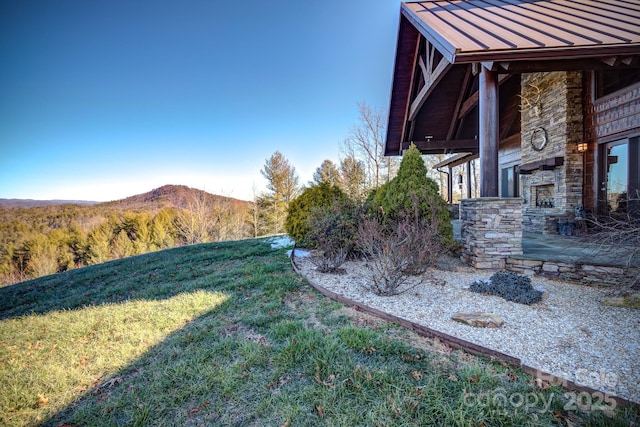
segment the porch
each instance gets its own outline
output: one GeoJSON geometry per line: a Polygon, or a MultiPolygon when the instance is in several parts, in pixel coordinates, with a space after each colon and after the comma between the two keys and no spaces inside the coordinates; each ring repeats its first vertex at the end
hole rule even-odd
{"type": "MultiPolygon", "coordinates": [[[[603,244],[589,240],[582,236],[566,236],[558,234],[541,234],[524,231],[522,235],[522,254],[509,256],[505,263],[505,269],[519,274],[536,275],[579,283],[600,286],[608,286],[618,283],[626,276],[632,274],[638,274],[640,267],[640,253],[629,255],[632,251],[627,248],[603,244]]],[[[452,221],[455,240],[461,242],[461,221],[456,219],[452,221]]]]}

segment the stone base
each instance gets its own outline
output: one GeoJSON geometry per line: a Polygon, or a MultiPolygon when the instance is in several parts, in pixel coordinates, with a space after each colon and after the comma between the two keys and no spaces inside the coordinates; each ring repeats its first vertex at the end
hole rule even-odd
{"type": "Polygon", "coordinates": [[[522,258],[516,256],[506,260],[504,269],[518,274],[529,275],[536,275],[565,281],[593,286],[604,287],[611,287],[636,277],[640,274],[640,269],[636,268],[625,268],[614,266],[608,266],[562,262],[557,261],[522,258]]]}
{"type": "Polygon", "coordinates": [[[538,234],[558,234],[558,221],[567,220],[567,215],[563,214],[555,213],[531,212],[525,212],[523,216],[523,230],[526,232],[530,232],[538,234]]]}
{"type": "Polygon", "coordinates": [[[465,199],[461,201],[461,241],[463,249],[461,256],[462,261],[477,269],[505,269],[506,261],[510,256],[522,254],[522,200],[518,198],[480,198],[478,199],[465,199]]]}

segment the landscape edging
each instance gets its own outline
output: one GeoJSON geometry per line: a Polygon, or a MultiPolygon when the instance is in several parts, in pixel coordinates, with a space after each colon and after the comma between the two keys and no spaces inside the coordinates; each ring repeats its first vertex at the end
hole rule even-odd
{"type": "MultiPolygon", "coordinates": [[[[293,268],[296,273],[305,278],[312,288],[327,297],[348,307],[377,317],[383,320],[397,324],[426,338],[436,338],[450,347],[462,350],[473,355],[488,357],[491,359],[506,363],[510,366],[521,369],[526,373],[536,378],[540,378],[552,385],[559,385],[566,390],[578,393],[585,392],[592,396],[597,393],[604,394],[601,391],[540,370],[525,364],[518,358],[482,346],[430,328],[419,324],[362,304],[325,288],[316,283],[303,273],[297,266],[295,262],[295,245],[289,257],[293,268]]],[[[606,393],[606,396],[614,400],[617,407],[629,407],[640,413],[640,403],[631,401],[627,399],[606,393]]]]}

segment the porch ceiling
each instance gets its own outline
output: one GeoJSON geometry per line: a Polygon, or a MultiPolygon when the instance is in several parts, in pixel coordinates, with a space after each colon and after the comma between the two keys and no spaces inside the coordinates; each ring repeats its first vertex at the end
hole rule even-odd
{"type": "Polygon", "coordinates": [[[555,0],[437,0],[402,3],[385,151],[385,155],[400,155],[413,141],[424,154],[468,152],[476,153],[478,149],[478,90],[477,73],[479,64],[500,74],[499,134],[501,142],[518,138],[520,130],[519,100],[520,86],[519,74],[525,72],[567,70],[588,70],[629,67],[640,67],[640,3],[621,0],[587,1],[555,0]]]}

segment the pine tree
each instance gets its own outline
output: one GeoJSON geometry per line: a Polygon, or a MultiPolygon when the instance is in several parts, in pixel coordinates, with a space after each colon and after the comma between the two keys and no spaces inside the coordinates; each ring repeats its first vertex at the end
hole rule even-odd
{"type": "Polygon", "coordinates": [[[92,265],[102,263],[111,260],[111,251],[110,244],[113,237],[113,233],[110,225],[108,221],[107,221],[93,228],[88,234],[87,239],[87,246],[86,255],[88,264],[92,265]]]}
{"type": "Polygon", "coordinates": [[[347,156],[340,162],[340,186],[347,195],[353,200],[361,201],[363,198],[365,193],[366,175],[364,167],[361,161],[352,156],[347,156]]]}
{"type": "Polygon", "coordinates": [[[279,151],[277,151],[268,159],[267,159],[261,173],[267,180],[267,193],[259,196],[255,201],[265,208],[263,212],[267,218],[269,226],[270,232],[275,234],[284,232],[284,223],[289,204],[300,192],[299,179],[295,169],[279,151]]]}
{"type": "Polygon", "coordinates": [[[322,162],[322,164],[315,170],[313,177],[315,184],[320,184],[324,183],[333,186],[339,186],[341,181],[340,172],[335,164],[331,160],[327,159],[322,162]]]}
{"type": "Polygon", "coordinates": [[[387,218],[395,218],[416,208],[415,203],[419,203],[418,214],[430,220],[438,222],[438,232],[443,242],[450,244],[453,238],[452,227],[446,203],[440,195],[437,183],[427,176],[427,169],[422,158],[421,154],[415,145],[411,145],[404,155],[396,177],[386,186],[381,199],[381,205],[387,218]]]}

